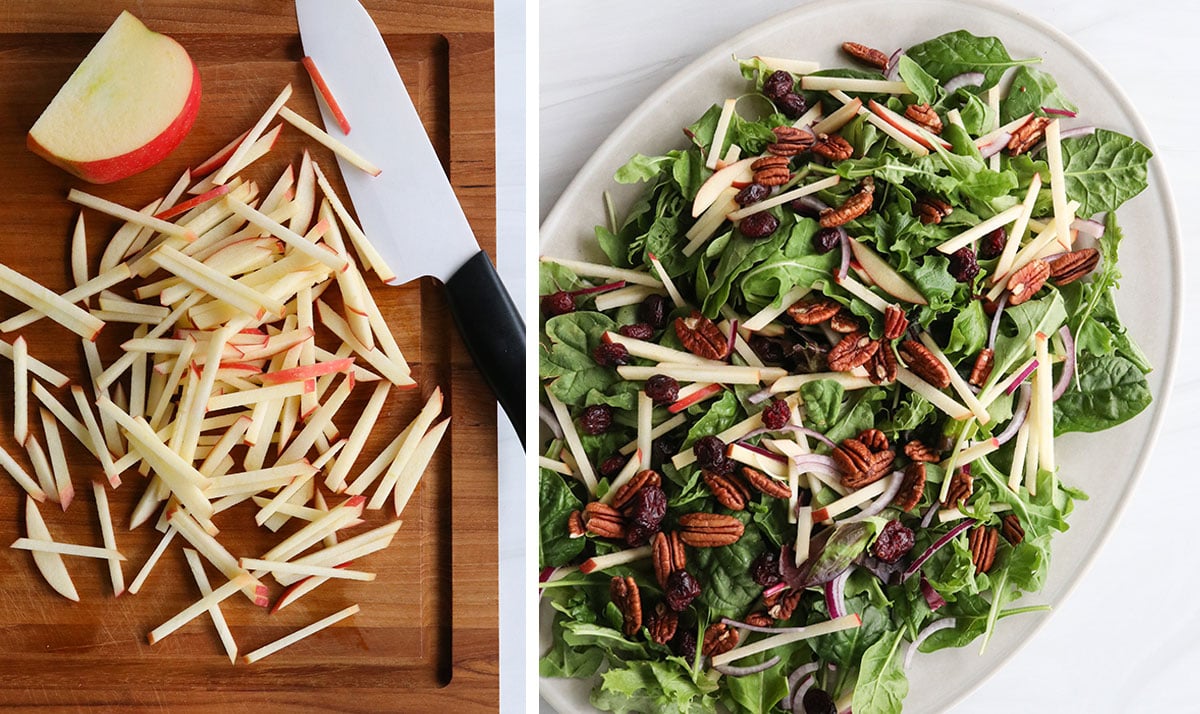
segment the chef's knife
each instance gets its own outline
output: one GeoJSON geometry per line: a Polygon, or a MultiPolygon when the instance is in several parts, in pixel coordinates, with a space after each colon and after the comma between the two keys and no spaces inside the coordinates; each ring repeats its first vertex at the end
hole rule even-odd
{"type": "Polygon", "coordinates": [[[343,136],[329,108],[321,101],[325,124],[337,138],[382,169],[378,176],[372,176],[339,158],[339,165],[363,229],[396,276],[390,284],[401,284],[427,274],[444,282],[449,306],[468,349],[523,443],[525,331],[522,319],[485,252],[479,246],[378,29],[358,0],[296,0],[296,11],[305,55],[311,57],[350,123],[350,133],[343,136]]]}

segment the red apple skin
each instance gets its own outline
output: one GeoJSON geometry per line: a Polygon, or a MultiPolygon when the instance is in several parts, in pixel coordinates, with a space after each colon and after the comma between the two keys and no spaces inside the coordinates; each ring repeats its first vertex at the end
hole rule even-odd
{"type": "Polygon", "coordinates": [[[108,184],[141,172],[153,166],[165,158],[178,146],[191,130],[199,111],[202,91],[200,73],[193,60],[193,73],[191,89],[179,114],[172,123],[150,142],[137,149],[116,157],[88,162],[72,162],[53,155],[36,141],[31,134],[27,134],[27,147],[34,153],[85,181],[95,184],[108,184]]]}

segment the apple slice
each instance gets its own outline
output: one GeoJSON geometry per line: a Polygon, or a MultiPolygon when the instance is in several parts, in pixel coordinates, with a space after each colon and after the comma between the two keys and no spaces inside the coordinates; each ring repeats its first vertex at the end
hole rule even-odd
{"type": "Polygon", "coordinates": [[[110,183],[145,170],[165,158],[189,133],[199,109],[201,93],[200,73],[184,48],[171,38],[148,29],[128,11],[122,12],[69,78],[27,134],[28,149],[90,183],[110,183]]]}
{"type": "MultiPolygon", "coordinates": [[[[33,550],[32,553],[36,566],[51,587],[66,598],[78,602],[79,596],[60,554],[43,550],[33,550]]],[[[26,528],[29,538],[42,541],[53,541],[50,533],[37,508],[35,500],[31,497],[26,498],[26,528]]]]}
{"type": "Polygon", "coordinates": [[[933,150],[934,146],[933,142],[937,141],[944,148],[948,150],[952,148],[950,143],[923,129],[904,117],[871,99],[868,103],[869,109],[893,127],[928,149],[933,150]]]}
{"type": "Polygon", "coordinates": [[[894,297],[900,300],[919,305],[927,305],[928,301],[909,281],[898,273],[877,253],[871,248],[865,244],[855,240],[851,240],[850,245],[855,258],[862,266],[878,287],[894,297]]]}
{"type": "Polygon", "coordinates": [[[705,181],[698,190],[693,203],[692,214],[694,218],[698,217],[713,204],[724,190],[731,187],[736,183],[746,183],[753,180],[753,172],[750,167],[759,157],[755,156],[737,161],[716,172],[705,181]]]}

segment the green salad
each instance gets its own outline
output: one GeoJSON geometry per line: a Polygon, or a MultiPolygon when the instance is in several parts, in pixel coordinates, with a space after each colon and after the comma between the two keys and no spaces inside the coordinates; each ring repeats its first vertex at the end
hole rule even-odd
{"type": "Polygon", "coordinates": [[[683,131],[682,148],[631,158],[615,179],[646,186],[625,215],[595,229],[596,244],[608,260],[595,263],[543,256],[541,266],[540,397],[549,440],[539,461],[541,598],[553,608],[553,644],[540,660],[541,677],[593,678],[591,704],[616,712],[900,712],[909,689],[906,671],[916,653],[975,644],[981,651],[1003,619],[1046,608],[1023,598],[1044,585],[1054,533],[1064,531],[1075,500],[1085,498],[1055,455],[1057,434],[1106,430],[1135,416],[1150,404],[1149,364],[1117,315],[1119,207],[1145,188],[1150,150],[1129,136],[1086,124],[1086,115],[1034,60],[1013,59],[1000,41],[957,30],[890,54],[848,41],[845,68],[824,69],[802,60],[762,57],[739,61],[746,93],[715,104],[683,131]]]}

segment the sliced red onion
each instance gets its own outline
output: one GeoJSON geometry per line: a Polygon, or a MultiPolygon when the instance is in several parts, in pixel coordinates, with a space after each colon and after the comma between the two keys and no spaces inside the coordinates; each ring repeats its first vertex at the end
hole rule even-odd
{"type": "Polygon", "coordinates": [[[1022,384],[1020,388],[1020,394],[1018,398],[1018,404],[1011,419],[1005,429],[995,437],[999,444],[1003,444],[1010,440],[1017,432],[1021,425],[1025,422],[1030,404],[1032,390],[1029,384],[1022,384]]]}
{"type": "Polygon", "coordinates": [[[723,617],[721,621],[726,624],[733,627],[740,628],[755,632],[774,634],[798,633],[808,630],[812,626],[772,627],[764,627],[751,625],[743,622],[723,617]]]}
{"type": "Polygon", "coordinates": [[[824,585],[825,601],[831,620],[846,615],[845,600],[844,595],[846,582],[853,567],[848,567],[824,585]]]}
{"type": "Polygon", "coordinates": [[[722,360],[729,361],[734,351],[735,345],[738,338],[738,326],[739,322],[736,318],[730,321],[730,327],[729,336],[727,342],[727,347],[725,353],[722,357],[722,360]]]}
{"type": "Polygon", "coordinates": [[[920,589],[931,611],[936,611],[941,607],[946,605],[945,599],[933,587],[923,574],[920,580],[920,589]]]}
{"type": "Polygon", "coordinates": [[[1042,106],[1041,110],[1047,114],[1073,118],[1077,117],[1077,112],[1064,109],[1042,106]]]}
{"type": "MultiPolygon", "coordinates": [[[[1071,138],[1093,134],[1095,131],[1095,126],[1081,126],[1062,131],[1059,139],[1064,140],[1071,138]]],[[[1038,152],[1045,148],[1046,144],[1044,140],[1033,147],[1028,153],[1033,154],[1038,152]]]]}
{"type": "Polygon", "coordinates": [[[759,455],[776,461],[783,462],[787,462],[787,457],[775,453],[761,447],[740,441],[736,443],[742,447],[759,455]]]}
{"type": "MultiPolygon", "coordinates": [[[[790,587],[786,582],[780,582],[764,590],[763,597],[771,597],[786,590],[790,587]]],[[[749,627],[747,624],[745,627],[749,627]]]]}
{"type": "Polygon", "coordinates": [[[725,675],[738,677],[756,674],[766,670],[774,666],[780,662],[780,656],[776,655],[765,661],[759,664],[746,666],[722,665],[714,665],[713,669],[725,675]]]}
{"type": "Polygon", "coordinates": [[[783,431],[791,431],[816,439],[831,448],[836,448],[837,444],[821,433],[806,427],[792,425],[784,426],[783,431]]]}
{"type": "Polygon", "coordinates": [[[802,707],[803,697],[815,682],[815,676],[811,676],[821,667],[818,662],[813,662],[798,667],[788,678],[788,694],[785,698],[784,706],[795,714],[805,714],[797,707],[802,707]]]}
{"type": "MultiPolygon", "coordinates": [[[[826,203],[814,195],[809,195],[794,199],[795,203],[811,211],[819,213],[821,211],[826,210],[831,207],[826,203]]],[[[810,134],[812,131],[805,128],[810,134]]]]}
{"type": "Polygon", "coordinates": [[[814,454],[806,454],[793,457],[793,460],[799,468],[802,473],[819,473],[834,478],[840,477],[842,473],[841,469],[837,467],[829,456],[814,454]]]}
{"type": "Polygon", "coordinates": [[[1008,143],[1011,139],[1011,134],[1006,131],[998,135],[996,139],[982,147],[978,147],[982,158],[988,158],[1002,150],[1008,143]]]}
{"type": "Polygon", "coordinates": [[[976,524],[976,519],[966,518],[963,522],[958,524],[936,541],[911,563],[901,575],[901,582],[904,582],[915,573],[919,571],[920,567],[935,553],[964,531],[976,524]]]}
{"type": "Polygon", "coordinates": [[[557,419],[553,411],[547,406],[543,404],[539,404],[539,413],[540,419],[550,430],[556,439],[564,439],[564,434],[562,428],[557,419]]]}
{"type": "Polygon", "coordinates": [[[841,261],[836,278],[839,283],[846,278],[850,264],[851,253],[850,238],[846,230],[839,226],[837,229],[841,250],[841,261]]]}
{"type": "Polygon", "coordinates": [[[1038,361],[1035,359],[1023,370],[1017,378],[1013,380],[1005,390],[1005,395],[1010,395],[1038,368],[1038,361]]]}
{"type": "Polygon", "coordinates": [[[1071,228],[1078,231],[1079,233],[1087,235],[1095,239],[1101,238],[1105,232],[1105,225],[1102,223],[1093,219],[1084,219],[1080,218],[1071,223],[1071,228]]]}
{"type": "Polygon", "coordinates": [[[569,292],[570,295],[575,296],[598,293],[610,291],[625,287],[627,283],[623,279],[615,282],[609,283],[602,285],[581,289],[569,292]]]}
{"type": "Polygon", "coordinates": [[[879,514],[889,506],[899,492],[903,478],[903,472],[897,471],[891,475],[887,489],[869,505],[860,510],[855,516],[839,521],[839,523],[845,523],[861,521],[879,514]]]}
{"type": "Polygon", "coordinates": [[[746,400],[751,404],[759,404],[773,397],[774,393],[768,388],[766,388],[750,395],[746,400]]]}
{"type": "Polygon", "coordinates": [[[1076,356],[1075,343],[1068,326],[1064,325],[1059,331],[1059,335],[1063,343],[1065,355],[1065,360],[1062,372],[1052,392],[1052,398],[1055,402],[1065,393],[1074,374],[1076,366],[1076,356]]]}
{"type": "Polygon", "coordinates": [[[899,77],[898,62],[901,56],[905,55],[903,48],[895,50],[888,60],[884,69],[885,78],[889,81],[897,81],[899,77]]]}
{"type": "Polygon", "coordinates": [[[556,567],[545,567],[541,572],[539,578],[539,582],[542,583],[548,582],[550,578],[557,569],[556,567]]]}
{"type": "MultiPolygon", "coordinates": [[[[799,433],[816,439],[832,448],[838,446],[821,433],[805,427],[788,424],[780,429],[772,430],[764,427],[756,429],[746,434],[740,441],[747,440],[764,434],[778,432],[790,432],[799,433]]],[[[753,394],[746,399],[752,404],[758,404],[776,395],[768,390],[764,390],[753,394]]]]}
{"type": "Polygon", "coordinates": [[[943,86],[944,90],[949,94],[954,92],[961,87],[972,86],[980,86],[984,83],[986,78],[984,74],[980,72],[965,72],[949,79],[943,86]]]}
{"type": "Polygon", "coordinates": [[[938,509],[939,503],[936,501],[930,505],[922,515],[922,519],[920,523],[920,528],[928,528],[938,509]]]}
{"type": "Polygon", "coordinates": [[[987,345],[988,349],[994,349],[996,337],[998,333],[998,328],[1001,316],[1008,303],[1008,292],[1006,291],[997,303],[990,328],[987,345]]]}
{"type": "Polygon", "coordinates": [[[920,645],[931,635],[941,630],[951,628],[956,625],[956,618],[945,618],[934,622],[923,629],[909,646],[905,656],[904,665],[905,670],[909,667],[920,645]]]}

